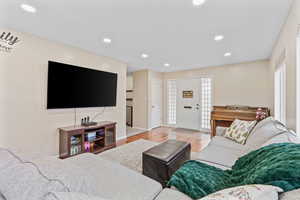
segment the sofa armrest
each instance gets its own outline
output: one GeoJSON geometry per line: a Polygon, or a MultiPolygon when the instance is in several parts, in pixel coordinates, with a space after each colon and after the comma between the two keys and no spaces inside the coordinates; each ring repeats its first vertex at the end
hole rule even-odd
{"type": "Polygon", "coordinates": [[[216,136],[224,136],[227,128],[225,127],[217,127],[216,130],[216,136]]]}

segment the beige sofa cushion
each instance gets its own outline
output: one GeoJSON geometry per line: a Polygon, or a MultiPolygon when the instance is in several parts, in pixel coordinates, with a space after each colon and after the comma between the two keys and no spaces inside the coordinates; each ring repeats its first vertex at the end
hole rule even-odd
{"type": "Polygon", "coordinates": [[[272,138],[283,133],[287,131],[287,129],[284,125],[277,121],[275,120],[269,119],[262,124],[258,124],[258,127],[255,127],[251,132],[247,140],[246,145],[248,148],[252,148],[254,150],[256,149],[272,138]]]}
{"type": "Polygon", "coordinates": [[[225,127],[217,126],[216,129],[216,136],[224,136],[226,131],[227,127],[225,127]]]}
{"type": "Polygon", "coordinates": [[[197,160],[211,163],[220,165],[226,168],[231,168],[232,165],[234,165],[235,161],[240,157],[244,154],[243,153],[233,149],[227,148],[221,147],[223,146],[214,145],[210,145],[207,147],[198,154],[197,160]]]}
{"type": "Polygon", "coordinates": [[[280,143],[300,143],[300,139],[298,138],[297,137],[297,136],[290,132],[285,132],[272,138],[263,144],[262,147],[267,146],[271,144],[280,143]]]}
{"type": "Polygon", "coordinates": [[[247,146],[234,142],[231,140],[221,136],[215,136],[206,148],[200,152],[196,154],[194,154],[197,159],[198,160],[207,164],[223,169],[229,169],[234,164],[237,159],[244,155],[249,151],[247,147],[247,146]]]}
{"type": "Polygon", "coordinates": [[[268,123],[273,122],[271,121],[275,121],[275,120],[272,116],[267,118],[266,118],[258,122],[255,126],[251,132],[255,132],[255,131],[268,123]]]}
{"type": "Polygon", "coordinates": [[[164,189],[158,196],[155,200],[192,200],[191,198],[180,192],[172,189],[164,189]]]}
{"type": "Polygon", "coordinates": [[[280,195],[279,200],[300,200],[300,189],[296,190],[294,190],[292,191],[286,192],[280,195]]]}
{"type": "Polygon", "coordinates": [[[81,193],[65,192],[52,192],[47,194],[44,200],[108,200],[102,198],[89,195],[81,193]]]}
{"type": "Polygon", "coordinates": [[[20,160],[10,151],[8,149],[0,148],[0,171],[9,167],[13,165],[21,163],[20,162],[20,160]]]}
{"type": "Polygon", "coordinates": [[[220,169],[225,170],[231,169],[231,167],[225,166],[211,161],[207,161],[199,159],[196,161],[199,161],[208,165],[213,166],[220,169]]]}
{"type": "Polygon", "coordinates": [[[244,145],[234,142],[231,140],[221,136],[215,136],[211,141],[209,144],[211,146],[216,146],[214,145],[218,146],[231,149],[235,150],[242,153],[244,151],[248,148],[244,146],[246,145],[244,145]]]}
{"type": "Polygon", "coordinates": [[[12,199],[25,200],[39,200],[43,198],[46,194],[52,191],[68,191],[68,189],[63,183],[58,180],[51,179],[46,176],[39,170],[38,166],[33,163],[23,161],[21,158],[9,151],[2,150],[0,163],[7,161],[2,159],[7,157],[10,164],[0,170],[0,187],[2,195],[8,200],[12,199]]]}
{"type": "Polygon", "coordinates": [[[6,200],[4,196],[2,196],[4,195],[0,193],[0,200],[6,200]]]}
{"type": "Polygon", "coordinates": [[[87,153],[89,154],[83,154],[64,160],[64,162],[75,165],[83,170],[87,173],[92,174],[91,181],[95,183],[96,190],[95,193],[87,193],[95,196],[99,196],[105,199],[114,200],[131,200],[135,199],[142,200],[153,200],[161,192],[162,188],[161,184],[151,179],[125,167],[117,163],[113,162],[103,159],[96,155],[87,153]]]}

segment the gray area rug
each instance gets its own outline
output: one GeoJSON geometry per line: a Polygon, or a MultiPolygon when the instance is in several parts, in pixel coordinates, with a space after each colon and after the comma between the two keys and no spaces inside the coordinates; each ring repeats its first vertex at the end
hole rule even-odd
{"type": "MultiPolygon", "coordinates": [[[[142,139],[141,139],[134,142],[127,144],[121,146],[111,150],[107,151],[104,152],[98,155],[100,157],[111,161],[116,162],[124,166],[140,173],[142,173],[142,153],[147,150],[159,144],[159,143],[146,140],[142,139]]],[[[191,156],[193,160],[197,155],[198,154],[192,152],[191,156]]]]}
{"type": "Polygon", "coordinates": [[[104,152],[98,155],[99,156],[104,159],[105,159],[116,162],[127,167],[140,173],[142,173],[142,153],[147,150],[157,145],[158,143],[146,140],[141,139],[131,143],[123,145],[114,149],[107,151],[104,152]]]}

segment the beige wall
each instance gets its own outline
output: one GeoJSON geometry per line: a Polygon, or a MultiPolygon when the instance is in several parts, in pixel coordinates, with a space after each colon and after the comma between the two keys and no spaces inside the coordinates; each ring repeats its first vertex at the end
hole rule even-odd
{"type": "Polygon", "coordinates": [[[137,71],[133,73],[133,88],[134,92],[133,93],[133,127],[145,129],[148,129],[148,115],[149,117],[148,110],[148,105],[149,93],[148,95],[149,89],[148,91],[149,71],[147,70],[140,70],[142,71],[137,71]]]}
{"type": "MultiPolygon", "coordinates": [[[[48,60],[52,60],[65,63],[87,67],[95,69],[118,73],[118,83],[117,106],[113,108],[107,108],[103,115],[99,116],[96,121],[109,120],[117,122],[117,137],[122,138],[126,136],[126,129],[125,125],[126,117],[126,93],[126,64],[106,57],[97,56],[85,51],[46,40],[27,34],[11,31],[13,34],[18,36],[21,40],[11,53],[0,52],[0,146],[5,146],[19,149],[25,151],[40,151],[45,154],[53,155],[58,154],[58,147],[59,141],[57,128],[72,125],[74,124],[74,109],[50,110],[46,110],[47,78],[47,65],[48,60]]],[[[77,124],[79,123],[81,117],[88,115],[93,116],[97,113],[101,112],[103,108],[90,108],[86,109],[78,109],[77,124]]]]}
{"type": "Polygon", "coordinates": [[[127,88],[126,86],[127,90],[133,90],[133,75],[131,74],[129,75],[127,75],[127,88]]]}
{"type": "MultiPolygon", "coordinates": [[[[266,61],[261,61],[229,65],[215,67],[201,68],[193,70],[182,71],[176,72],[164,73],[164,80],[173,79],[186,79],[202,77],[211,77],[213,80],[213,105],[229,105],[234,104],[254,106],[262,106],[271,107],[273,104],[273,100],[271,99],[272,93],[270,82],[270,78],[269,61],[265,60],[266,61]]],[[[167,113],[165,108],[164,121],[166,124],[167,113]]],[[[166,87],[164,90],[166,95],[166,87]]],[[[165,106],[166,104],[166,96],[165,98],[165,106]]]]}
{"type": "MultiPolygon", "coordinates": [[[[163,80],[163,73],[159,72],[155,72],[151,70],[142,70],[134,72],[133,73],[133,91],[134,89],[133,96],[133,127],[145,129],[150,129],[151,127],[151,118],[152,112],[151,114],[152,99],[151,82],[157,80],[163,80]]],[[[162,111],[161,115],[163,115],[163,109],[162,107],[162,111]]],[[[157,92],[161,92],[163,91],[159,91],[157,92]]]]}
{"type": "MultiPolygon", "coordinates": [[[[273,51],[270,62],[271,67],[271,71],[270,75],[272,86],[272,91],[274,91],[274,75],[276,64],[279,60],[280,54],[281,56],[285,49],[286,53],[286,58],[285,62],[286,64],[287,86],[287,91],[286,95],[287,99],[287,117],[286,115],[287,122],[287,126],[295,130],[296,128],[296,69],[297,65],[296,46],[297,48],[296,39],[298,34],[298,30],[300,22],[300,0],[295,0],[293,4],[288,18],[283,28],[276,44],[273,51]]],[[[272,93],[272,98],[274,98],[274,93],[272,93]]]]}

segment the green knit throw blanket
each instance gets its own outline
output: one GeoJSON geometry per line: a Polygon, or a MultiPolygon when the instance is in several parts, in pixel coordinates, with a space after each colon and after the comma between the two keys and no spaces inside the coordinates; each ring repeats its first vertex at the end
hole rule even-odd
{"type": "Polygon", "coordinates": [[[286,192],[292,190],[300,188],[300,144],[284,143],[274,144],[261,148],[246,155],[237,160],[231,170],[222,170],[197,161],[188,161],[172,176],[167,186],[173,186],[182,192],[194,199],[198,199],[223,189],[237,186],[253,184],[261,184],[277,186],[281,188],[286,192]]]}

